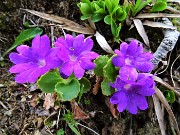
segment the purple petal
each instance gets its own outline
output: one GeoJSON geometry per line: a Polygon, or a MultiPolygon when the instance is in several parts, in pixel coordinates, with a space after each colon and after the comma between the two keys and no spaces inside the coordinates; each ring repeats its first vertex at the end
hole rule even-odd
{"type": "Polygon", "coordinates": [[[114,84],[112,83],[110,83],[110,86],[117,89],[118,90],[122,90],[124,88],[125,82],[120,79],[120,77],[117,77],[117,78],[114,84]]]}
{"type": "Polygon", "coordinates": [[[70,45],[72,44],[68,44],[64,38],[62,37],[61,37],[57,39],[55,43],[54,43],[56,47],[63,46],[68,50],[69,48],[74,47],[70,45]]]}
{"type": "Polygon", "coordinates": [[[30,47],[26,45],[21,45],[17,47],[16,50],[21,54],[25,54],[29,53],[30,47]]]}
{"type": "Polygon", "coordinates": [[[153,54],[149,53],[143,53],[139,54],[136,58],[136,61],[149,61],[154,57],[153,54]]]}
{"type": "Polygon", "coordinates": [[[74,75],[77,76],[75,77],[79,79],[83,77],[84,75],[85,70],[80,66],[79,62],[75,62],[77,63],[74,65],[74,75]]]}
{"type": "Polygon", "coordinates": [[[132,40],[129,45],[127,50],[127,54],[130,55],[134,56],[137,50],[138,46],[138,42],[136,40],[132,40]]]}
{"type": "Polygon", "coordinates": [[[120,67],[125,65],[125,60],[123,55],[119,55],[117,56],[116,56],[112,58],[112,62],[116,67],[120,67]]]}
{"type": "Polygon", "coordinates": [[[55,42],[55,45],[58,45],[56,52],[57,56],[62,60],[65,62],[68,62],[70,60],[69,55],[70,55],[65,47],[61,44],[57,42],[55,42]]]}
{"type": "Polygon", "coordinates": [[[28,82],[32,83],[37,82],[35,81],[39,78],[38,77],[44,74],[49,71],[49,68],[45,67],[41,68],[34,69],[27,77],[28,79],[28,82]]]}
{"type": "Polygon", "coordinates": [[[154,88],[149,88],[146,86],[140,86],[142,87],[137,87],[137,91],[136,92],[143,96],[152,96],[155,92],[154,88]]]}
{"type": "Polygon", "coordinates": [[[133,95],[129,95],[129,98],[127,107],[128,111],[132,114],[137,114],[138,109],[137,106],[136,102],[134,100],[133,95]]]}
{"type": "Polygon", "coordinates": [[[86,58],[90,60],[92,60],[98,57],[99,55],[96,53],[92,51],[85,51],[87,52],[82,52],[79,56],[79,60],[81,60],[81,58],[86,58]]]}
{"type": "Polygon", "coordinates": [[[136,51],[135,56],[137,56],[142,53],[143,53],[143,47],[141,43],[140,46],[139,45],[136,51]]]}
{"type": "Polygon", "coordinates": [[[66,76],[70,76],[73,72],[74,64],[74,62],[70,61],[68,62],[67,62],[63,65],[61,69],[62,73],[66,75],[66,76]]]}
{"type": "Polygon", "coordinates": [[[63,62],[60,58],[59,60],[59,57],[57,57],[56,53],[57,55],[57,51],[54,47],[53,49],[51,49],[49,53],[45,59],[46,63],[46,66],[48,66],[50,70],[51,69],[56,68],[62,66],[63,62]]]}
{"type": "Polygon", "coordinates": [[[15,63],[13,64],[25,63],[29,62],[29,59],[26,57],[25,57],[22,55],[15,53],[11,53],[9,56],[11,62],[15,63]]]}
{"type": "Polygon", "coordinates": [[[49,53],[50,45],[50,41],[48,36],[46,35],[44,35],[40,37],[40,35],[38,35],[33,39],[32,44],[32,48],[34,52],[43,57],[44,56],[45,56],[49,53]]]}
{"type": "Polygon", "coordinates": [[[117,108],[119,112],[123,112],[126,108],[127,106],[127,102],[128,100],[126,92],[123,90],[115,92],[111,98],[110,97],[110,102],[113,104],[118,104],[118,108],[117,108]]]}
{"type": "Polygon", "coordinates": [[[137,106],[140,110],[144,110],[148,108],[148,104],[145,97],[144,96],[136,95],[138,94],[135,95],[133,101],[134,99],[134,103],[135,101],[137,106]]]}
{"type": "Polygon", "coordinates": [[[73,47],[73,43],[75,38],[71,35],[70,34],[66,34],[65,37],[65,39],[70,49],[70,47],[73,47]]]}
{"type": "Polygon", "coordinates": [[[138,76],[138,73],[135,68],[129,66],[125,66],[121,68],[119,72],[120,79],[126,82],[135,82],[138,76]]]}
{"type": "Polygon", "coordinates": [[[23,64],[18,64],[11,67],[9,71],[12,73],[18,73],[31,69],[39,67],[37,66],[39,65],[35,65],[30,63],[21,63],[23,64]]]}
{"type": "Polygon", "coordinates": [[[155,67],[154,66],[151,62],[136,62],[134,66],[140,71],[144,72],[148,72],[153,71],[151,70],[155,67]]]}
{"type": "Polygon", "coordinates": [[[77,36],[76,37],[73,44],[74,48],[74,54],[77,56],[81,54],[82,52],[89,51],[91,50],[93,46],[93,42],[92,39],[89,38],[85,39],[84,40],[84,36],[85,35],[81,34],[77,36]]]}
{"type": "Polygon", "coordinates": [[[28,79],[29,74],[35,70],[36,70],[36,68],[32,69],[33,68],[29,69],[20,73],[16,75],[15,80],[17,83],[22,83],[20,84],[25,83],[30,81],[28,81],[29,77],[28,79]]]}
{"type": "Polygon", "coordinates": [[[85,58],[81,58],[79,62],[82,68],[89,70],[90,70],[94,69],[96,65],[92,62],[89,60],[85,58]]]}
{"type": "Polygon", "coordinates": [[[128,47],[128,44],[125,42],[124,42],[120,44],[120,50],[123,55],[126,55],[128,47]]]}

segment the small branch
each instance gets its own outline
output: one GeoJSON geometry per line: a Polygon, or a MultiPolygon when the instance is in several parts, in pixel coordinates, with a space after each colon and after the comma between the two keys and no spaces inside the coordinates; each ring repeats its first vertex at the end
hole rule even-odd
{"type": "MultiPolygon", "coordinates": [[[[177,30],[166,29],[162,32],[164,32],[164,39],[162,41],[154,54],[154,57],[151,62],[152,62],[156,67],[161,60],[162,62],[162,59],[166,57],[168,52],[172,51],[175,46],[180,34],[177,30]]],[[[162,18],[163,23],[169,25],[173,26],[172,25],[172,24],[171,20],[170,22],[169,19],[165,18],[162,18]]]]}
{"type": "Polygon", "coordinates": [[[88,127],[77,122],[76,124],[81,126],[93,132],[94,134],[99,135],[100,135],[100,134],[88,127]]]}

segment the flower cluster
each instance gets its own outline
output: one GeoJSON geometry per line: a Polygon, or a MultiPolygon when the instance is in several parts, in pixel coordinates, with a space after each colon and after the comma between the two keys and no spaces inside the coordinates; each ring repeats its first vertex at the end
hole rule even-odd
{"type": "Polygon", "coordinates": [[[154,86],[155,84],[151,74],[150,74],[146,72],[150,72],[153,68],[153,64],[149,61],[154,57],[151,53],[147,52],[143,52],[143,48],[142,45],[138,45],[138,41],[134,40],[130,42],[130,44],[125,43],[125,42],[120,45],[120,50],[115,50],[116,55],[112,60],[112,62],[115,66],[120,68],[119,73],[119,75],[116,80],[114,84],[112,82],[110,85],[118,90],[114,93],[110,99],[111,104],[117,104],[118,106],[117,108],[119,112],[123,112],[126,108],[132,114],[136,114],[138,110],[138,109],[143,110],[147,109],[148,105],[145,96],[150,96],[154,94],[154,86]]]}
{"type": "Polygon", "coordinates": [[[60,72],[61,72],[67,76],[69,76],[74,72],[75,77],[79,79],[83,77],[85,70],[91,70],[95,68],[95,64],[90,61],[98,57],[97,53],[91,51],[91,50],[93,46],[93,42],[90,38],[84,39],[84,35],[79,35],[75,37],[72,36],[67,34],[66,36],[65,34],[65,39],[63,38],[58,38],[56,42],[55,43],[56,47],[52,48],[50,46],[50,41],[47,35],[40,36],[38,35],[33,39],[32,43],[32,47],[30,47],[26,45],[21,45],[17,48],[17,52],[19,53],[12,53],[9,55],[10,59],[15,65],[8,70],[12,73],[17,73],[16,78],[15,76],[15,81],[19,83],[25,83],[27,82],[32,83],[37,81],[38,77],[39,77],[47,72],[52,69],[59,68],[60,68],[60,72]]]}

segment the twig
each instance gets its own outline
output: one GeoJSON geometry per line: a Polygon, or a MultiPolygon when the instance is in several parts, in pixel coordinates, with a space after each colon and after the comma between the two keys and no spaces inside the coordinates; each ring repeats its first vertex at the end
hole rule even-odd
{"type": "Polygon", "coordinates": [[[176,59],[180,58],[180,54],[173,62],[170,68],[170,74],[173,85],[175,88],[175,83],[173,78],[172,75],[172,70],[174,63],[178,60],[176,59]]]}
{"type": "MultiPolygon", "coordinates": [[[[165,31],[164,29],[164,39],[162,41],[154,54],[154,59],[153,57],[152,62],[156,67],[160,61],[164,58],[166,57],[168,52],[172,51],[175,46],[177,41],[180,34],[177,30],[166,29],[165,31]]],[[[170,21],[166,18],[162,18],[163,23],[168,25],[172,25],[172,22],[170,21]]]]}
{"type": "Polygon", "coordinates": [[[100,135],[100,134],[88,127],[84,125],[82,125],[82,124],[77,122],[76,124],[81,126],[93,132],[94,134],[99,135],[100,135]]]}
{"type": "Polygon", "coordinates": [[[58,114],[58,116],[56,124],[57,130],[58,128],[59,120],[61,112],[61,108],[60,107],[58,114]]]}
{"type": "Polygon", "coordinates": [[[5,109],[8,110],[8,108],[3,104],[4,103],[0,101],[1,106],[5,109]]]}

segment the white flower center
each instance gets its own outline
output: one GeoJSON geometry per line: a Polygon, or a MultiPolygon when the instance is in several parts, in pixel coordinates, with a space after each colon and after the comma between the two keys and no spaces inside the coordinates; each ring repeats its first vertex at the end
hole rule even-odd
{"type": "Polygon", "coordinates": [[[43,59],[39,59],[38,62],[38,66],[40,67],[44,67],[46,65],[46,61],[43,59]]]}
{"type": "Polygon", "coordinates": [[[77,57],[75,55],[71,55],[69,56],[71,61],[76,61],[77,57]]]}

